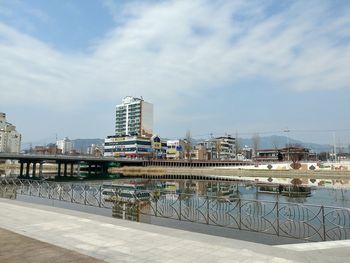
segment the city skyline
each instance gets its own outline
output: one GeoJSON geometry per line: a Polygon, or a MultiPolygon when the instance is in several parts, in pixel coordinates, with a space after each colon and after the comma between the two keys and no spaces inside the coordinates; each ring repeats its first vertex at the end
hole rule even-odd
{"type": "Polygon", "coordinates": [[[114,122],[115,106],[126,96],[143,97],[154,105],[154,132],[163,137],[172,138],[184,137],[188,128],[195,137],[238,133],[242,137],[250,137],[253,133],[283,135],[309,142],[332,144],[335,130],[335,143],[350,144],[349,108],[350,58],[350,2],[346,1],[159,1],[22,1],[0,1],[0,66],[1,112],[5,112],[22,136],[22,142],[38,141],[56,137],[83,138],[103,138],[114,133],[114,122]]]}

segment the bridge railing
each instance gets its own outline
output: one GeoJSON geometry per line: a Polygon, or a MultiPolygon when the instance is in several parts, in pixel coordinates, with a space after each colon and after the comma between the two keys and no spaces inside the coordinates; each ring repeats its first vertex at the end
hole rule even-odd
{"type": "MultiPolygon", "coordinates": [[[[228,199],[215,196],[203,196],[184,193],[178,194],[159,191],[152,191],[148,200],[139,200],[135,197],[128,203],[134,207],[136,202],[139,215],[152,216],[235,229],[251,231],[286,237],[313,241],[350,239],[350,209],[338,207],[298,204],[259,200],[252,200],[237,198],[228,199]]],[[[123,201],[125,205],[117,204],[118,198],[111,202],[112,198],[105,198],[103,186],[77,183],[62,183],[43,181],[12,179],[1,179],[0,184],[0,197],[13,197],[17,195],[25,195],[98,207],[111,208],[118,206],[127,208],[128,202],[123,201]]]]}

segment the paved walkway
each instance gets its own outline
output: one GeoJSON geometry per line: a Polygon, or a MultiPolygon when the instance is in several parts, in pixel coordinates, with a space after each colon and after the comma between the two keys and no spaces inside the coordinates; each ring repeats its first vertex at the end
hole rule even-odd
{"type": "MultiPolygon", "coordinates": [[[[0,199],[0,227],[19,234],[59,247],[71,250],[71,253],[77,252],[78,257],[84,255],[108,262],[230,262],[340,262],[347,262],[350,256],[350,241],[314,243],[279,246],[271,246],[196,233],[175,229],[133,222],[68,210],[52,207],[31,204],[10,200],[0,199]]],[[[8,251],[0,250],[2,256],[13,262],[8,251]]],[[[44,252],[45,245],[42,249],[27,251],[28,255],[44,252]]],[[[64,252],[61,258],[69,262],[68,255],[74,255],[64,252]]],[[[8,241],[0,234],[1,243],[12,242],[10,237],[8,241]]],[[[51,261],[49,256],[46,261],[51,261]]],[[[18,241],[20,247],[22,241],[18,241]]],[[[0,262],[4,262],[0,257],[0,262]]]]}
{"type": "Polygon", "coordinates": [[[0,228],[0,262],[3,263],[46,263],[50,260],[50,263],[63,263],[67,262],[86,263],[101,263],[106,262],[76,252],[43,242],[0,228]]]}

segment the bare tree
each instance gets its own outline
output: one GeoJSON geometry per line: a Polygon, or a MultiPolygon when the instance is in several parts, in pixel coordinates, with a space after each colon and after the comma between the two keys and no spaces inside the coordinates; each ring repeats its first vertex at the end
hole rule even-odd
{"type": "Polygon", "coordinates": [[[251,140],[252,140],[252,146],[254,153],[255,157],[256,155],[256,153],[259,148],[260,144],[260,137],[258,133],[254,133],[251,140]]]}
{"type": "Polygon", "coordinates": [[[235,154],[236,160],[238,159],[238,155],[241,151],[241,149],[240,140],[238,136],[238,132],[236,130],[235,139],[235,154]]]}
{"type": "Polygon", "coordinates": [[[192,140],[191,131],[189,130],[187,130],[185,138],[185,154],[187,158],[191,163],[192,160],[191,152],[192,148],[192,140]]]}
{"type": "Polygon", "coordinates": [[[271,143],[274,149],[277,150],[279,147],[279,142],[277,137],[276,136],[272,136],[271,141],[271,143]]]}

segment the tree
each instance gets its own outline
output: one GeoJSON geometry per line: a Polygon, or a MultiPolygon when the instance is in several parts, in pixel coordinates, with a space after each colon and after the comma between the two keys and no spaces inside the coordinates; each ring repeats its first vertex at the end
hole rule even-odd
{"type": "Polygon", "coordinates": [[[279,148],[279,144],[278,137],[274,136],[272,136],[271,141],[271,143],[274,149],[277,150],[279,148]]]}
{"type": "Polygon", "coordinates": [[[260,137],[258,133],[254,133],[251,140],[252,140],[252,147],[254,152],[254,156],[256,156],[257,150],[259,149],[260,141],[260,137]]]}
{"type": "Polygon", "coordinates": [[[189,161],[192,161],[191,151],[192,149],[192,139],[190,130],[187,130],[185,138],[185,146],[184,144],[185,150],[185,155],[189,161]]]}
{"type": "Polygon", "coordinates": [[[318,159],[321,161],[327,161],[328,159],[329,154],[326,152],[322,152],[318,154],[318,159]]]}
{"type": "Polygon", "coordinates": [[[236,132],[235,137],[235,154],[236,160],[238,159],[238,155],[241,151],[241,149],[240,140],[238,136],[238,132],[236,132]]]}

